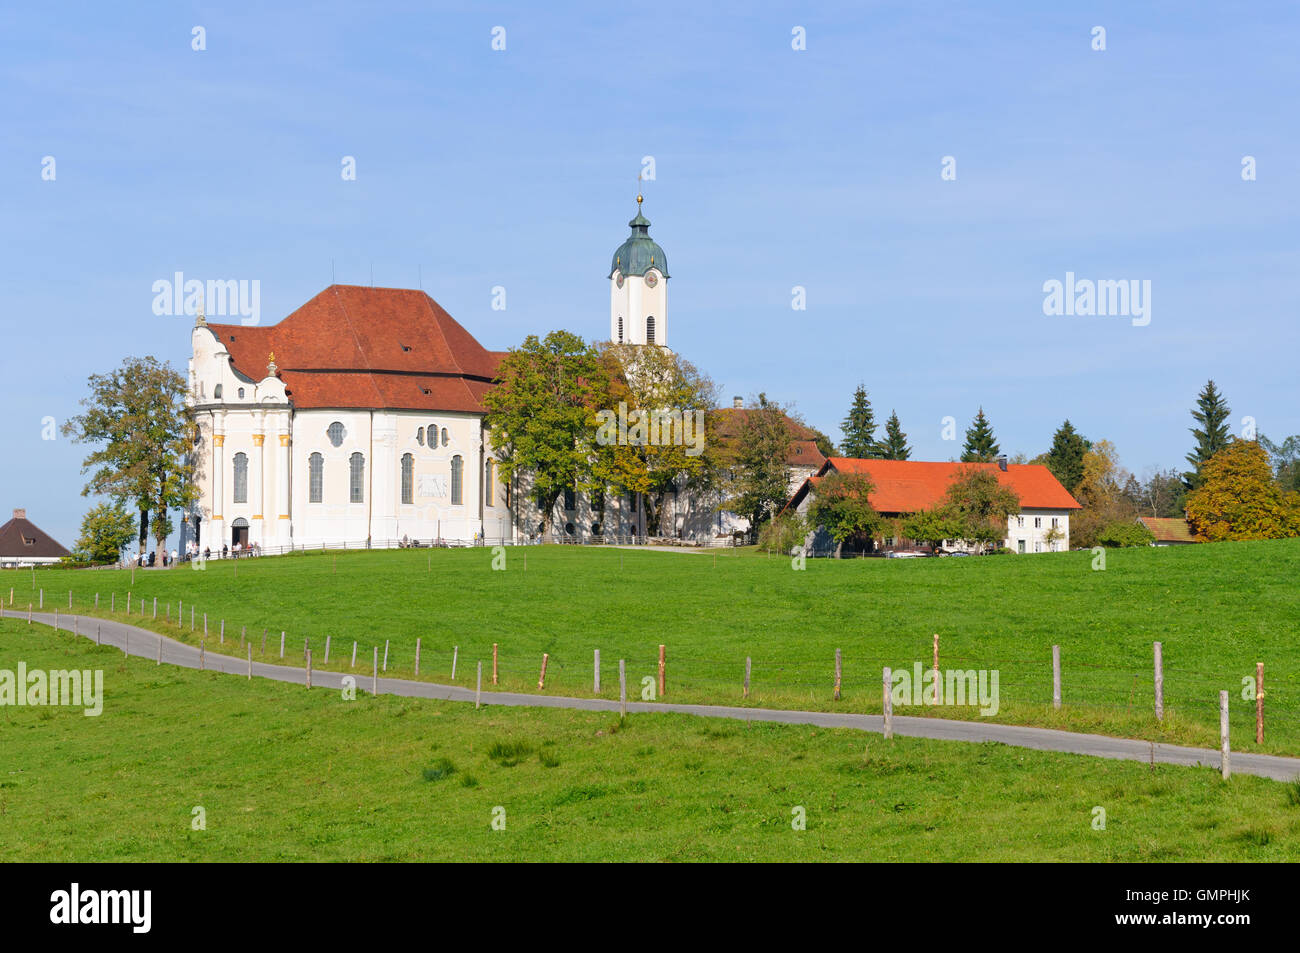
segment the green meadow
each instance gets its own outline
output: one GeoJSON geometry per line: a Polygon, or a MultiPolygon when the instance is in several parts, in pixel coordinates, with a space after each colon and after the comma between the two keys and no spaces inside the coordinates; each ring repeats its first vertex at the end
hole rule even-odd
{"type": "MultiPolygon", "coordinates": [[[[593,650],[602,652],[602,697],[618,697],[618,659],[626,659],[630,697],[640,698],[657,673],[658,645],[667,646],[666,700],[825,710],[880,711],[881,669],[932,665],[933,634],[940,636],[940,667],[999,672],[1000,711],[991,719],[1218,748],[1218,691],[1229,690],[1234,749],[1300,755],[1300,540],[1107,551],[1104,571],[1089,552],[958,559],[809,561],[801,572],[788,559],[750,550],[698,553],[552,546],[507,548],[503,560],[488,549],[353,551],[208,562],[204,570],[53,570],[0,572],[0,594],[22,610],[45,590],[45,606],[66,611],[69,590],[77,613],[109,615],[110,592],[121,619],[129,592],[136,624],[197,644],[207,615],[206,649],[243,656],[241,630],[251,639],[256,660],[278,661],[280,631],[286,632],[286,663],[302,664],[304,639],[310,639],[315,667],[349,671],[357,642],[356,672],[370,672],[375,646],[382,660],[387,645],[389,674],[412,677],[419,638],[421,678],[450,684],[454,650],[457,684],[472,687],[479,660],[489,689],[493,644],[498,646],[499,689],[537,691],[543,653],[548,654],[545,693],[585,696],[593,692],[593,650]],[[1242,692],[1258,661],[1265,663],[1266,733],[1263,745],[1254,741],[1255,702],[1242,692]],[[1165,719],[1154,719],[1152,642],[1163,643],[1165,719]],[[1061,645],[1063,708],[1052,708],[1051,648],[1061,645]],[[842,698],[832,698],[835,649],[843,650],[842,698]],[[751,696],[741,700],[746,656],[752,660],[751,696]]],[[[966,706],[910,707],[899,713],[977,719],[977,710],[966,706]]]]}
{"type": "Polygon", "coordinates": [[[405,861],[409,860],[736,861],[878,860],[1293,861],[1300,859],[1300,786],[1239,775],[1224,783],[1214,769],[1159,766],[983,745],[878,736],[850,730],[748,723],[664,713],[633,715],[496,707],[343,693],[165,666],[38,625],[0,621],[0,669],[98,669],[104,673],[104,712],[93,718],[72,707],[0,707],[5,756],[0,771],[0,858],[6,861],[405,861]]]}

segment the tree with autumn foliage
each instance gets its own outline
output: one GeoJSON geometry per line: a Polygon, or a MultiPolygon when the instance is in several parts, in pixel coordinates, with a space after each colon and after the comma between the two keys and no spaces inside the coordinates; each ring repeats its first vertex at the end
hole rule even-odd
{"type": "Polygon", "coordinates": [[[1083,508],[1070,517],[1071,543],[1078,548],[1089,548],[1103,543],[1102,536],[1108,528],[1117,523],[1133,522],[1139,513],[1131,497],[1125,492],[1130,475],[1119,463],[1118,452],[1113,443],[1107,440],[1100,440],[1093,443],[1083,456],[1082,478],[1072,494],[1083,508]]]}
{"type": "Polygon", "coordinates": [[[1271,539],[1300,536],[1300,494],[1284,491],[1275,479],[1268,455],[1258,441],[1234,440],[1201,465],[1199,488],[1189,493],[1186,502],[1187,517],[1195,532],[1210,541],[1271,539]]]}
{"type": "Polygon", "coordinates": [[[598,429],[592,475],[597,484],[636,496],[638,523],[644,514],[644,526],[637,527],[650,535],[661,535],[665,529],[661,524],[668,495],[684,490],[699,494],[716,483],[714,441],[716,390],[712,382],[690,362],[664,348],[606,343],[597,350],[607,385],[606,421],[623,414],[628,422],[629,440],[604,439],[598,429]],[[640,426],[640,439],[632,439],[634,426],[640,426]]]}
{"type": "Polygon", "coordinates": [[[845,543],[853,540],[865,544],[877,535],[884,522],[881,516],[870,503],[869,495],[874,487],[865,475],[832,471],[817,483],[809,510],[810,523],[825,530],[837,543],[836,558],[840,557],[845,543]]]}

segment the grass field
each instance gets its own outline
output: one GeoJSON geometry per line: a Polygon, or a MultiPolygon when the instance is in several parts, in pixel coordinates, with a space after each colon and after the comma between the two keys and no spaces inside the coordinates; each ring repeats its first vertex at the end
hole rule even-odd
{"type": "Polygon", "coordinates": [[[1176,768],[1036,752],[1002,746],[894,738],[838,729],[741,723],[668,714],[617,716],[583,712],[485,707],[384,696],[345,701],[338,692],[163,666],[63,633],[8,620],[0,622],[0,669],[102,669],[105,691],[103,715],[87,718],[77,708],[0,707],[5,752],[0,775],[0,859],[7,861],[212,860],[863,860],[1294,861],[1300,859],[1300,786],[1239,775],[1224,783],[1213,769],[1176,768]],[[206,830],[192,830],[195,807],[203,807],[206,830]],[[792,829],[795,808],[805,811],[806,831],[792,829]],[[505,810],[505,830],[491,829],[496,808],[505,810]],[[1097,807],[1105,809],[1105,830],[1092,828],[1097,807]]]}
{"type": "MultiPolygon", "coordinates": [[[[359,642],[357,670],[369,672],[372,648],[390,642],[388,673],[411,676],[417,638],[422,639],[421,678],[450,683],[453,646],[460,646],[456,683],[472,686],[475,661],[490,663],[493,643],[499,644],[501,688],[536,691],[542,654],[548,652],[547,693],[590,695],[593,649],[602,650],[602,695],[617,697],[617,660],[627,658],[630,691],[639,698],[643,679],[655,675],[658,644],[667,644],[667,700],[738,704],[746,655],[753,658],[753,706],[879,712],[881,667],[930,666],[933,633],[941,635],[941,668],[999,670],[1000,710],[993,720],[1218,747],[1218,691],[1230,690],[1234,748],[1280,754],[1300,754],[1300,540],[1109,551],[1105,571],[1093,571],[1091,553],[942,560],[808,560],[804,571],[793,571],[790,560],[749,551],[700,554],[565,547],[510,548],[503,571],[493,571],[490,549],[375,551],[208,562],[206,570],[108,571],[0,572],[0,592],[22,609],[44,589],[46,608],[66,608],[70,589],[77,612],[107,611],[111,591],[121,618],[129,590],[137,622],[142,599],[159,599],[159,620],[139,623],[197,644],[208,613],[207,649],[242,654],[240,630],[247,628],[257,659],[277,660],[280,630],[288,632],[286,661],[301,664],[304,638],[310,637],[316,668],[350,669],[352,642],[359,642]],[[1256,660],[1265,662],[1267,731],[1263,746],[1254,743],[1254,702],[1242,697],[1243,678],[1253,678],[1256,660]],[[1163,642],[1166,716],[1162,724],[1153,717],[1152,642],[1163,642]],[[1051,708],[1051,645],[1061,645],[1064,708],[1051,708]],[[843,699],[831,699],[835,649],[843,649],[843,699]],[[184,626],[174,624],[178,600],[184,600],[184,626]],[[332,640],[330,665],[322,659],[327,634],[332,640]],[[217,644],[221,619],[226,621],[226,644],[217,644]],[[261,653],[262,629],[269,630],[266,654],[261,653]]],[[[978,718],[972,707],[905,708],[904,713],[978,718]]]]}

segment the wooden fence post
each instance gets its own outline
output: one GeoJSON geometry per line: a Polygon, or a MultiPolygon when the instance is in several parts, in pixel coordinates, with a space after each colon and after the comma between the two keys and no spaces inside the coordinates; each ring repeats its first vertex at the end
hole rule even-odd
{"type": "Polygon", "coordinates": [[[1222,690],[1220,694],[1220,722],[1222,765],[1222,776],[1225,780],[1229,778],[1231,773],[1230,764],[1229,715],[1228,691],[1222,690]]]}
{"type": "Polygon", "coordinates": [[[372,687],[372,695],[377,696],[378,655],[378,649],[376,644],[373,651],[372,687]]]}
{"type": "Polygon", "coordinates": [[[157,596],[153,597],[152,616],[154,620],[156,620],[157,614],[157,596]]]}
{"type": "Polygon", "coordinates": [[[593,694],[600,694],[600,651],[597,647],[594,651],[593,676],[593,694]]]}
{"type": "Polygon", "coordinates": [[[354,639],[354,644],[352,654],[351,666],[354,670],[356,666],[357,643],[354,639]]]}
{"type": "Polygon", "coordinates": [[[455,676],[458,658],[458,646],[454,646],[452,667],[451,672],[451,679],[454,680],[455,676]]]}
{"type": "Polygon", "coordinates": [[[417,637],[417,643],[415,651],[414,669],[414,673],[417,677],[419,674],[419,669],[421,649],[421,638],[417,637]]]}
{"type": "Polygon", "coordinates": [[[1052,649],[1053,667],[1053,705],[1055,709],[1061,709],[1061,681],[1060,658],[1060,645],[1053,645],[1052,649]]]}
{"type": "Polygon", "coordinates": [[[936,684],[938,684],[938,679],[937,674],[939,670],[939,634],[934,632],[933,639],[933,669],[936,673],[936,684]]]}
{"type": "Polygon", "coordinates": [[[660,643],[659,648],[658,673],[658,694],[661,699],[666,695],[665,645],[660,643]]]}
{"type": "Polygon", "coordinates": [[[1257,662],[1256,669],[1256,743],[1262,743],[1264,739],[1264,666],[1263,662],[1257,662]]]}
{"type": "Polygon", "coordinates": [[[310,650],[306,650],[306,688],[311,690],[312,684],[312,659],[310,650]]]}
{"type": "Polygon", "coordinates": [[[1155,714],[1158,721],[1162,721],[1164,712],[1163,693],[1163,679],[1162,646],[1160,642],[1154,642],[1154,682],[1155,704],[1155,714]]]}
{"type": "Polygon", "coordinates": [[[626,719],[626,683],[625,660],[620,659],[619,664],[620,696],[620,720],[626,719]]]}
{"type": "Polygon", "coordinates": [[[282,660],[284,658],[286,633],[282,630],[280,642],[280,651],[279,656],[282,660]]]}
{"type": "Polygon", "coordinates": [[[323,664],[328,664],[330,651],[331,641],[332,636],[327,633],[323,660],[323,664]]]}
{"type": "Polygon", "coordinates": [[[834,674],[834,682],[833,699],[837,701],[841,699],[842,658],[842,652],[838,647],[835,651],[834,674]]]}
{"type": "Polygon", "coordinates": [[[96,631],[96,644],[98,645],[102,644],[102,624],[97,624],[96,631]]]}
{"type": "Polygon", "coordinates": [[[386,639],[385,646],[385,650],[382,669],[386,674],[389,652],[389,648],[390,640],[386,639]]]}
{"type": "Polygon", "coordinates": [[[475,706],[476,710],[480,708],[481,698],[482,670],[482,661],[480,660],[477,664],[476,689],[475,698],[475,706]]]}
{"type": "Polygon", "coordinates": [[[538,684],[539,691],[544,689],[544,684],[549,654],[544,652],[542,661],[538,684]]]}
{"type": "Polygon", "coordinates": [[[252,652],[251,641],[247,646],[248,679],[251,680],[252,674],[252,652]]]}
{"type": "Polygon", "coordinates": [[[158,640],[157,655],[157,659],[156,664],[160,666],[161,662],[163,645],[163,640],[160,635],[158,640]]]}
{"type": "Polygon", "coordinates": [[[492,671],[492,685],[498,685],[498,644],[493,642],[492,671]]]}
{"type": "Polygon", "coordinates": [[[891,668],[886,666],[883,670],[882,685],[882,705],[884,730],[884,739],[891,739],[893,734],[892,713],[891,668]]]}
{"type": "Polygon", "coordinates": [[[749,698],[752,666],[752,658],[746,655],[745,666],[744,683],[742,697],[749,698]]]}

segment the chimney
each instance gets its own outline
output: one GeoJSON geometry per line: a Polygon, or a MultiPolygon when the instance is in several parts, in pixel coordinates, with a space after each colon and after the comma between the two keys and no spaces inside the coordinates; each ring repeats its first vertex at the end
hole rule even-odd
{"type": "Polygon", "coordinates": [[[1008,463],[1006,455],[1003,454],[998,456],[997,461],[1000,471],[1006,472],[1008,468],[1008,463]]]}
{"type": "Polygon", "coordinates": [[[23,508],[15,508],[13,511],[13,519],[26,519],[26,510],[23,508]]]}
{"type": "Polygon", "coordinates": [[[733,409],[743,409],[744,405],[744,399],[740,396],[733,396],[733,409]]]}

